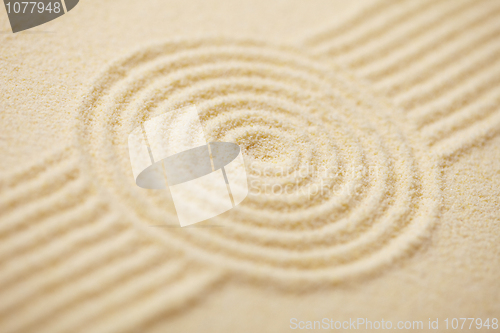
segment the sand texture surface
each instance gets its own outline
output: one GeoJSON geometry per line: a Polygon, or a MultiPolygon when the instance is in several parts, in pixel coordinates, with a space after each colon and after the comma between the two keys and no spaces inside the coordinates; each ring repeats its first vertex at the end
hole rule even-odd
{"type": "Polygon", "coordinates": [[[6,14],[0,9],[0,286],[0,332],[290,332],[290,318],[308,320],[363,318],[394,321],[423,320],[425,332],[429,318],[500,318],[500,2],[496,0],[344,1],[97,1],[85,0],[69,13],[49,23],[18,34],[11,34],[6,14]],[[208,141],[236,142],[242,149],[253,189],[240,205],[214,219],[180,229],[170,191],[146,190],[135,186],[127,145],[128,135],[145,121],[171,110],[195,104],[208,141]],[[286,192],[268,191],[267,183],[280,185],[286,192]]]}

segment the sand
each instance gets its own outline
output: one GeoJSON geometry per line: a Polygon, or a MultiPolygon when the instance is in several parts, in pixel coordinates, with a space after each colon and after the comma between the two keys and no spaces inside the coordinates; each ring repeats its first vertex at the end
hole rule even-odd
{"type": "Polygon", "coordinates": [[[203,1],[187,5],[181,2],[82,1],[73,11],[54,21],[20,34],[9,34],[6,16],[0,15],[0,38],[0,120],[3,128],[0,134],[0,332],[288,332],[291,318],[310,322],[327,318],[340,321],[359,318],[393,321],[422,320],[426,331],[429,320],[466,317],[497,318],[500,314],[500,202],[500,80],[499,54],[500,4],[495,1],[373,1],[350,3],[324,1],[254,2],[203,1]],[[134,183],[127,146],[127,135],[142,122],[168,111],[195,104],[208,141],[237,142],[244,154],[250,181],[256,182],[245,202],[214,219],[180,229],[169,191],[139,189],[134,183]],[[291,185],[288,192],[267,191],[263,184],[291,185]]]}

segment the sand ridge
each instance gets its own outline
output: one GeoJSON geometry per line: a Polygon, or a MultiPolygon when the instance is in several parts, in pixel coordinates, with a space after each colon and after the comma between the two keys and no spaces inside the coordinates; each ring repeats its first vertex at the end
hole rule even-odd
{"type": "Polygon", "coordinates": [[[329,61],[347,68],[355,73],[360,78],[368,81],[376,91],[390,98],[396,107],[407,114],[435,153],[443,156],[460,152],[461,147],[469,146],[495,135],[499,129],[499,117],[498,113],[500,73],[498,34],[500,9],[498,2],[492,1],[428,1],[410,2],[381,1],[327,29],[312,33],[304,39],[304,43],[313,49],[313,53],[329,61]]]}

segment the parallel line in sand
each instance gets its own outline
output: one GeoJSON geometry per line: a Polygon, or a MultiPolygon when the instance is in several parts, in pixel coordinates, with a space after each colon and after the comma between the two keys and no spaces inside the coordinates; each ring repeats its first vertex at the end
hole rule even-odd
{"type": "Polygon", "coordinates": [[[135,332],[142,331],[152,324],[156,321],[161,321],[163,316],[185,305],[187,306],[193,298],[199,297],[209,290],[209,286],[213,285],[219,281],[221,274],[217,272],[209,271],[202,271],[201,273],[193,274],[182,281],[180,285],[176,288],[154,289],[150,288],[150,294],[143,295],[139,291],[138,296],[144,296],[136,300],[134,304],[121,303],[122,306],[120,310],[104,319],[100,322],[93,323],[89,323],[88,329],[94,333],[105,332],[135,332]],[[191,296],[186,298],[186,294],[191,296]]]}
{"type": "Polygon", "coordinates": [[[408,112],[416,112],[416,109],[428,108],[428,105],[440,99],[453,99],[459,91],[472,82],[481,81],[481,78],[488,77],[492,69],[496,67],[497,63],[500,63],[500,43],[494,50],[489,52],[481,57],[482,59],[466,66],[465,68],[460,68],[458,72],[446,77],[445,79],[440,77],[436,78],[436,82],[429,84],[425,87],[411,95],[402,97],[396,100],[396,104],[408,112]]]}
{"type": "Polygon", "coordinates": [[[447,117],[453,116],[457,111],[477,102],[480,102],[484,95],[489,96],[491,91],[498,89],[500,68],[495,71],[488,71],[484,72],[479,76],[471,79],[464,85],[459,86],[454,90],[425,106],[420,106],[412,111],[410,115],[414,121],[417,129],[421,129],[447,117]]]}
{"type": "MultiPolygon", "coordinates": [[[[162,276],[160,280],[162,284],[176,284],[175,278],[186,267],[184,262],[177,260],[165,260],[165,251],[161,251],[157,248],[138,248],[134,253],[127,255],[89,272],[87,275],[74,279],[71,285],[64,285],[55,292],[30,302],[28,308],[23,311],[26,317],[31,319],[22,322],[22,330],[28,330],[31,326],[35,331],[38,326],[46,326],[52,322],[58,323],[58,318],[62,316],[66,317],[68,312],[73,313],[72,325],[76,324],[75,320],[79,318],[78,326],[83,325],[85,321],[90,320],[89,312],[99,315],[109,310],[110,305],[102,301],[114,293],[123,295],[128,288],[136,289],[144,275],[153,275],[158,271],[163,271],[167,270],[170,274],[162,276]],[[82,317],[82,308],[87,308],[86,315],[82,317]]],[[[134,303],[132,298],[122,299],[123,303],[134,303]]]]}
{"type": "Polygon", "coordinates": [[[13,286],[20,286],[22,283],[29,284],[31,280],[41,279],[32,273],[59,263],[68,263],[71,256],[77,255],[87,248],[95,246],[104,240],[109,240],[114,229],[117,235],[123,231],[115,225],[111,224],[115,218],[113,215],[109,214],[103,216],[92,224],[86,226],[77,232],[70,233],[40,249],[37,253],[33,253],[26,257],[23,262],[14,261],[2,266],[3,273],[0,277],[0,293],[4,291],[8,292],[12,291],[13,286]]]}
{"type": "Polygon", "coordinates": [[[352,14],[352,16],[345,19],[339,24],[337,24],[333,27],[319,33],[314,33],[313,35],[306,38],[303,43],[309,47],[314,47],[314,46],[328,41],[344,33],[361,27],[371,20],[375,19],[382,12],[393,6],[398,5],[399,1],[387,0],[382,1],[378,1],[373,5],[368,8],[364,8],[359,12],[352,14]]]}
{"type": "MultiPolygon", "coordinates": [[[[351,69],[357,70],[361,68],[369,73],[377,70],[381,67],[387,66],[387,63],[393,64],[394,60],[388,61],[388,59],[395,58],[402,53],[404,54],[406,49],[411,48],[420,40],[424,41],[430,37],[435,39],[436,34],[443,34],[439,30],[447,30],[449,26],[455,22],[459,22],[464,26],[464,16],[469,14],[470,7],[474,7],[477,3],[471,0],[458,6],[450,6],[445,2],[438,2],[438,5],[446,6],[444,9],[434,7],[435,15],[421,15],[401,24],[399,28],[388,32],[383,36],[355,49],[347,55],[342,55],[342,57],[351,69]],[[374,66],[374,69],[365,69],[366,65],[374,66]]],[[[362,75],[376,81],[370,74],[362,75]]]]}
{"type": "Polygon", "coordinates": [[[391,98],[422,84],[443,72],[449,70],[450,67],[456,67],[460,62],[464,61],[470,56],[482,51],[488,45],[497,40],[500,33],[500,24],[494,20],[489,26],[481,26],[481,31],[472,30],[467,32],[466,37],[466,43],[462,40],[455,40],[450,47],[438,50],[429,55],[428,60],[419,62],[410,67],[376,83],[377,89],[382,92],[387,96],[391,98]]]}
{"type": "Polygon", "coordinates": [[[416,40],[412,40],[411,43],[388,55],[384,58],[377,61],[373,61],[361,68],[356,69],[359,75],[373,82],[377,82],[387,80],[394,76],[400,75],[401,72],[411,71],[412,68],[417,67],[420,63],[424,63],[435,54],[441,50],[446,50],[449,46],[459,42],[467,41],[466,37],[472,30],[477,29],[481,31],[485,31],[489,29],[489,24],[493,24],[499,20],[500,7],[492,11],[479,7],[481,13],[471,13],[467,12],[463,15],[468,16],[475,14],[475,16],[463,18],[456,18],[461,27],[458,29],[452,24],[443,25],[441,30],[435,31],[416,40]]]}
{"type": "Polygon", "coordinates": [[[57,168],[51,169],[43,173],[43,175],[36,178],[31,181],[26,182],[21,186],[10,189],[0,197],[0,218],[11,211],[20,208],[29,203],[52,194],[60,190],[68,183],[79,177],[79,167],[77,162],[73,160],[67,160],[57,168]]]}
{"type": "MultiPolygon", "coordinates": [[[[403,45],[395,51],[380,59],[376,58],[369,62],[364,64],[364,68],[357,69],[362,75],[370,80],[375,82],[396,74],[400,71],[408,68],[428,57],[438,50],[442,49],[473,29],[484,26],[484,24],[497,19],[500,8],[496,8],[493,10],[488,10],[482,7],[477,8],[478,13],[474,12],[471,13],[467,11],[463,14],[465,18],[458,17],[456,21],[461,24],[459,28],[449,22],[441,22],[441,28],[437,31],[430,31],[419,38],[403,45]]],[[[361,48],[359,54],[364,55],[361,48]]]]}
{"type": "MultiPolygon", "coordinates": [[[[186,274],[190,274],[189,269],[186,262],[176,260],[171,261],[163,261],[151,269],[140,271],[133,276],[133,279],[129,278],[120,282],[120,288],[113,288],[105,293],[99,294],[98,298],[92,301],[70,309],[69,313],[65,315],[63,320],[49,322],[47,326],[47,332],[67,332],[69,327],[76,325],[80,327],[87,327],[107,317],[110,313],[119,312],[120,309],[134,303],[142,297],[147,297],[152,291],[164,289],[177,289],[181,286],[186,274]]],[[[190,291],[186,291],[184,295],[186,298],[190,298],[190,291]]],[[[169,307],[168,298],[166,298],[166,307],[169,307]]],[[[136,263],[135,266],[140,267],[136,263]]]]}
{"type": "Polygon", "coordinates": [[[67,234],[79,229],[89,221],[94,221],[104,214],[106,210],[106,205],[102,203],[98,197],[85,197],[79,205],[52,217],[48,218],[46,222],[36,224],[21,232],[16,233],[0,243],[0,266],[5,264],[8,260],[22,260],[23,256],[27,255],[56,240],[67,234]]]}
{"type": "Polygon", "coordinates": [[[492,139],[500,134],[500,112],[497,112],[468,128],[459,132],[445,140],[441,141],[433,147],[432,152],[441,159],[442,168],[455,161],[473,147],[482,145],[487,141],[492,139]]]}
{"type": "Polygon", "coordinates": [[[55,167],[66,159],[70,158],[73,152],[71,147],[65,147],[54,150],[56,151],[47,153],[47,155],[36,161],[31,164],[19,167],[22,170],[16,170],[4,175],[0,179],[0,193],[21,185],[25,182],[31,181],[44,174],[44,172],[50,171],[50,168],[55,167]]]}
{"type": "Polygon", "coordinates": [[[401,5],[391,9],[370,26],[370,23],[360,31],[351,31],[352,36],[347,32],[342,36],[338,36],[327,43],[323,43],[320,47],[316,47],[313,52],[316,55],[321,55],[336,56],[347,53],[358,48],[383,35],[415,16],[419,14],[424,14],[438,3],[431,0],[429,0],[415,2],[413,1],[406,1],[401,5]]]}
{"type": "Polygon", "coordinates": [[[472,125],[476,122],[480,121],[489,116],[495,112],[500,112],[500,86],[497,86],[497,89],[490,94],[489,99],[482,99],[456,112],[452,117],[448,117],[423,128],[422,134],[428,138],[430,148],[439,141],[447,138],[472,125]]]}
{"type": "Polygon", "coordinates": [[[43,197],[38,200],[25,205],[14,211],[12,211],[2,218],[0,225],[0,239],[4,239],[24,230],[28,228],[34,223],[44,222],[48,218],[60,214],[65,211],[73,208],[81,203],[81,200],[93,192],[87,181],[83,178],[79,178],[66,184],[58,191],[46,197],[43,197]]]}
{"type": "MultiPolygon", "coordinates": [[[[126,260],[126,254],[132,251],[137,244],[137,239],[133,232],[111,224],[116,217],[111,215],[106,219],[101,220],[98,225],[92,225],[86,230],[60,241],[50,248],[45,248],[41,259],[43,267],[36,267],[39,274],[45,272],[39,276],[29,275],[29,279],[23,276],[23,280],[14,280],[21,274],[27,275],[18,264],[14,271],[15,275],[10,270],[8,279],[2,277],[0,293],[2,301],[0,305],[0,317],[4,318],[36,301],[37,298],[46,297],[48,293],[54,293],[66,282],[76,283],[79,279],[85,279],[91,272],[101,269],[116,260],[126,260]]],[[[33,266],[38,264],[38,257],[33,255],[28,261],[33,266]]]]}

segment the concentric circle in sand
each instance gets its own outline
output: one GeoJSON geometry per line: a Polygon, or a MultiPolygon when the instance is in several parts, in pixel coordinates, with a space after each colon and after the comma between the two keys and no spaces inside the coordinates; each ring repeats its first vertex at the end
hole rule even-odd
{"type": "Polygon", "coordinates": [[[400,116],[391,111],[390,105],[372,94],[361,84],[300,51],[253,41],[218,38],[170,41],[141,49],[109,65],[93,83],[77,113],[79,146],[86,157],[85,165],[95,178],[96,182],[137,225],[177,225],[175,210],[167,191],[144,190],[137,187],[132,176],[127,146],[127,135],[144,121],[164,112],[191,104],[197,104],[208,141],[236,142],[242,147],[249,176],[250,194],[238,207],[204,224],[224,223],[227,227],[209,227],[202,224],[194,228],[144,227],[148,232],[202,260],[244,275],[287,283],[306,283],[335,282],[367,273],[373,273],[400,257],[410,255],[429,235],[429,231],[438,210],[438,192],[436,170],[432,161],[426,158],[418,137],[400,116]]]}

